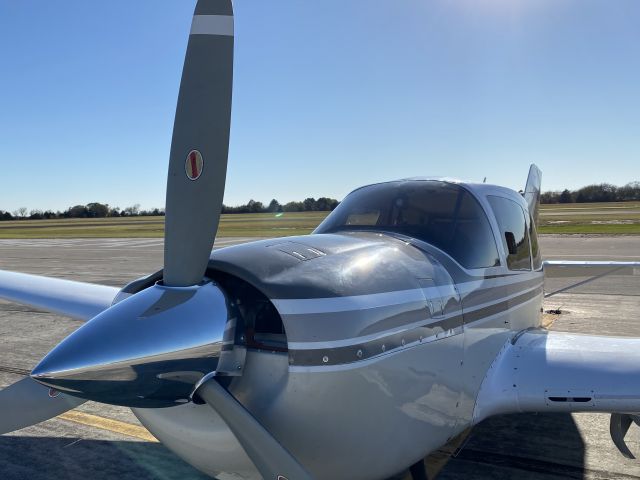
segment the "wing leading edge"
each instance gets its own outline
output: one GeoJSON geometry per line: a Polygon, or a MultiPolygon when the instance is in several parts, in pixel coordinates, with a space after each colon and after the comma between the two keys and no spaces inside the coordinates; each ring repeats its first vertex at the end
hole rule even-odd
{"type": "Polygon", "coordinates": [[[640,262],[632,261],[578,261],[556,260],[543,261],[543,266],[545,275],[545,279],[554,278],[573,278],[580,277],[579,281],[550,292],[545,292],[545,298],[564,292],[610,275],[640,276],[640,262]]]}
{"type": "Polygon", "coordinates": [[[634,261],[580,261],[558,260],[548,260],[543,262],[546,277],[552,278],[565,277],[580,277],[603,276],[612,274],[621,275],[640,275],[640,262],[634,261]]]}
{"type": "Polygon", "coordinates": [[[118,288],[100,285],[6,271],[0,270],[0,298],[14,302],[28,305],[81,320],[87,320],[108,308],[119,291],[118,288]]]}
{"type": "MultiPolygon", "coordinates": [[[[0,270],[0,298],[15,302],[32,306],[78,319],[85,320],[92,318],[110,306],[120,289],[112,287],[0,270]]],[[[54,417],[83,403],[85,400],[69,396],[52,390],[38,383],[28,376],[0,391],[0,435],[29,426],[54,417]]]]}
{"type": "Polygon", "coordinates": [[[483,383],[477,399],[474,415],[474,423],[496,414],[527,412],[578,412],[583,411],[640,413],[640,338],[623,338],[531,330],[516,336],[504,349],[493,365],[483,383]]]}

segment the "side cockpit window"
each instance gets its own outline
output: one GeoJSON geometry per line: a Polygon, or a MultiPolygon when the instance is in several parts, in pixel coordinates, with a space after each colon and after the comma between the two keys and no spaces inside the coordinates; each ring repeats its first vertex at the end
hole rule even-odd
{"type": "Polygon", "coordinates": [[[492,267],[500,265],[498,252],[491,228],[483,209],[470,193],[461,189],[457,197],[454,209],[451,213],[451,223],[445,230],[447,235],[441,239],[437,246],[447,252],[463,266],[468,269],[492,267]]]}
{"type": "Polygon", "coordinates": [[[519,204],[509,199],[496,196],[487,196],[488,200],[495,215],[501,234],[504,250],[507,258],[507,267],[511,270],[531,270],[531,259],[529,230],[532,225],[519,204]]]}
{"type": "Polygon", "coordinates": [[[475,198],[461,186],[439,181],[417,181],[393,182],[365,187],[349,194],[315,231],[315,233],[332,233],[340,231],[355,231],[362,230],[394,232],[426,242],[446,252],[466,269],[494,267],[500,264],[496,243],[486,214],[475,198]]]}

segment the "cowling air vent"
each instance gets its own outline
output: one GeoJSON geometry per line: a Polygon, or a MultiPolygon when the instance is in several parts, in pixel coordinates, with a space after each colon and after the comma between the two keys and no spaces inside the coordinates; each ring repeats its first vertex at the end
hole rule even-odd
{"type": "Polygon", "coordinates": [[[302,261],[311,260],[325,255],[327,254],[317,249],[297,242],[288,241],[268,246],[268,248],[273,248],[290,255],[302,261]]]}

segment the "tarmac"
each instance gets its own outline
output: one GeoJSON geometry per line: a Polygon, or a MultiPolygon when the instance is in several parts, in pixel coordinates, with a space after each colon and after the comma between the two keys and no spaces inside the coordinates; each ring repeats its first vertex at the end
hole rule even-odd
{"type": "MultiPolygon", "coordinates": [[[[193,480],[207,478],[177,458],[147,433],[128,409],[88,402],[68,414],[0,437],[0,478],[4,480],[64,478],[70,480],[136,479],[193,480]]],[[[609,437],[608,414],[568,414],[509,415],[489,419],[475,428],[460,451],[440,472],[438,479],[640,479],[640,462],[626,459],[617,451],[609,437]]],[[[0,269],[17,271],[117,286],[157,270],[162,266],[162,239],[52,239],[48,240],[0,240],[0,269]]],[[[552,330],[640,337],[640,276],[611,276],[550,297],[545,302],[545,309],[559,309],[563,314],[546,316],[554,320],[552,330]]],[[[0,301],[0,388],[18,381],[59,341],[79,326],[79,322],[28,307],[0,301]]],[[[640,236],[543,236],[541,243],[545,259],[640,260],[640,236]]],[[[640,454],[640,429],[633,425],[627,437],[631,450],[640,454]]],[[[224,238],[216,243],[216,248],[251,240],[247,238],[224,238]]],[[[570,282],[563,280],[545,285],[548,292],[556,291],[570,282]]]]}

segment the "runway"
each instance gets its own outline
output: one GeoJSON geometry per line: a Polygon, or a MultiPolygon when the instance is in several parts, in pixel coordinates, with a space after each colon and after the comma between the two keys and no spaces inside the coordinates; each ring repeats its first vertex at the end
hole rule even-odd
{"type": "MultiPolygon", "coordinates": [[[[0,437],[0,471],[2,480],[63,478],[68,480],[137,479],[193,480],[206,478],[177,458],[149,436],[128,409],[87,402],[70,414],[0,437]]],[[[571,478],[600,479],[640,479],[640,464],[623,458],[616,450],[608,435],[608,416],[600,414],[571,415],[512,415],[491,419],[475,428],[464,449],[440,472],[440,479],[550,479],[571,478]]],[[[162,267],[162,239],[52,239],[48,240],[0,240],[0,269],[30,273],[119,286],[162,267]]],[[[640,336],[640,276],[630,277],[610,277],[587,285],[576,291],[556,295],[547,299],[546,308],[560,308],[563,312],[551,327],[556,330],[617,335],[640,336]]],[[[0,386],[4,387],[18,380],[33,367],[44,354],[80,324],[76,321],[0,300],[0,386]]],[[[640,260],[640,237],[604,237],[548,236],[541,239],[543,253],[547,259],[640,260]]],[[[640,429],[633,427],[629,435],[631,449],[640,452],[640,429]]],[[[243,238],[221,238],[217,248],[255,239],[243,238]]],[[[552,290],[563,286],[556,283],[545,287],[552,290]]]]}

